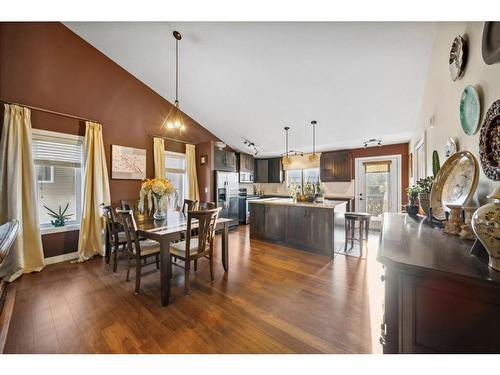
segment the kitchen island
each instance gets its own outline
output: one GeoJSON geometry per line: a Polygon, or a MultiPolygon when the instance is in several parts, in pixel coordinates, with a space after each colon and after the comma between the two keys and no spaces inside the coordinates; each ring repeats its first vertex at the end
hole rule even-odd
{"type": "Polygon", "coordinates": [[[336,244],[335,228],[338,233],[343,233],[344,223],[344,213],[346,209],[346,201],[326,201],[322,203],[295,202],[291,199],[281,198],[271,198],[250,201],[250,238],[282,244],[304,250],[333,256],[335,249],[339,247],[341,243],[336,244]]]}

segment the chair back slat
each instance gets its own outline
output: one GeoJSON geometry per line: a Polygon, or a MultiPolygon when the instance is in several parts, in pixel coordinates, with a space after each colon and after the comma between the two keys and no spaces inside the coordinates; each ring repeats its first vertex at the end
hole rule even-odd
{"type": "Polygon", "coordinates": [[[216,209],[197,211],[188,211],[188,219],[186,237],[186,257],[189,258],[190,244],[192,237],[192,222],[195,218],[198,222],[198,233],[197,237],[198,241],[198,255],[209,251],[212,245],[215,234],[215,230],[219,212],[220,212],[221,208],[214,208],[216,209]]]}
{"type": "Polygon", "coordinates": [[[123,210],[131,210],[135,211],[136,209],[137,201],[131,200],[121,200],[120,202],[123,210]]]}
{"type": "Polygon", "coordinates": [[[100,207],[104,217],[105,217],[106,221],[106,227],[109,234],[110,239],[114,242],[118,241],[118,234],[120,231],[111,205],[107,205],[101,204],[100,207]]]}
{"type": "Polygon", "coordinates": [[[197,203],[197,200],[193,200],[185,199],[184,200],[181,212],[184,214],[185,214],[189,211],[194,211],[197,203]]]}
{"type": "Polygon", "coordinates": [[[134,248],[140,255],[140,243],[139,238],[137,234],[137,225],[132,210],[124,210],[116,209],[116,212],[120,215],[122,223],[127,240],[127,249],[132,253],[134,248]]]}
{"type": "Polygon", "coordinates": [[[200,210],[208,210],[215,209],[216,207],[216,203],[212,202],[200,202],[199,207],[200,210]]]}

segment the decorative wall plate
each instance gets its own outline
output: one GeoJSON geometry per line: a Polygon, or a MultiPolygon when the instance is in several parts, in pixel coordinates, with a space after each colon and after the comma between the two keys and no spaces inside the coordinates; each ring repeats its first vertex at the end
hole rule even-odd
{"type": "Polygon", "coordinates": [[[456,138],[452,137],[449,137],[447,141],[445,147],[445,155],[447,158],[451,156],[457,152],[458,150],[458,141],[456,138]]]}
{"type": "Polygon", "coordinates": [[[430,203],[432,208],[432,213],[435,218],[439,220],[446,220],[445,211],[449,211],[448,205],[463,205],[469,202],[477,188],[479,172],[478,162],[471,152],[467,151],[462,151],[454,154],[448,158],[440,169],[435,178],[431,191],[430,203]]]}
{"type": "Polygon", "coordinates": [[[468,135],[472,135],[475,134],[478,128],[480,117],[480,102],[479,97],[476,91],[473,86],[469,85],[465,87],[461,97],[460,104],[460,120],[463,131],[468,135]]]}
{"type": "Polygon", "coordinates": [[[462,76],[465,69],[466,62],[467,58],[467,43],[460,35],[454,38],[450,52],[449,63],[450,75],[452,80],[455,81],[462,76]]]}
{"type": "Polygon", "coordinates": [[[491,106],[486,114],[481,127],[479,142],[479,153],[482,170],[488,178],[494,181],[500,181],[500,100],[496,100],[491,106]]]}
{"type": "Polygon", "coordinates": [[[485,63],[489,65],[496,63],[500,61],[500,22],[485,22],[483,30],[482,41],[482,56],[485,63]]]}

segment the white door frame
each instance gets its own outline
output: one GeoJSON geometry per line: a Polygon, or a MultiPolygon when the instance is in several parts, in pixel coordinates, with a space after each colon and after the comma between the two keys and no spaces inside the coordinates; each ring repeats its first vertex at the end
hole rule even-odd
{"type": "Polygon", "coordinates": [[[359,178],[358,180],[359,165],[358,167],[360,161],[371,161],[386,160],[390,158],[396,158],[398,163],[397,186],[397,208],[396,212],[401,212],[402,196],[402,190],[401,186],[402,178],[402,168],[401,161],[402,163],[402,158],[400,154],[396,154],[394,155],[388,155],[368,157],[363,157],[355,158],[355,207],[358,208],[359,206],[359,178]]]}

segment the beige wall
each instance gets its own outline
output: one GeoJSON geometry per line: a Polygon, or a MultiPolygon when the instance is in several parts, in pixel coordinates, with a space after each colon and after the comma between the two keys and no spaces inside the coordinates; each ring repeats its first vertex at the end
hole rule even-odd
{"type": "MultiPolygon", "coordinates": [[[[467,85],[474,85],[481,99],[481,123],[487,110],[496,99],[500,99],[500,63],[493,65],[486,65],[482,59],[481,46],[483,23],[471,22],[462,22],[458,23],[439,23],[437,31],[417,124],[417,131],[409,146],[411,153],[415,144],[425,131],[426,137],[427,173],[432,176],[432,151],[437,149],[442,166],[445,160],[445,144],[448,137],[456,137],[459,142],[459,150],[469,150],[479,159],[479,132],[472,136],[466,135],[461,128],[459,116],[459,103],[463,88],[467,85]],[[451,81],[448,65],[449,52],[453,40],[456,35],[461,35],[467,40],[469,48],[468,59],[464,75],[455,82],[451,81]],[[434,115],[434,128],[429,128],[429,119],[434,115]]],[[[493,189],[495,182],[488,180],[481,170],[479,183],[474,203],[484,204],[487,196],[493,189]]]]}

